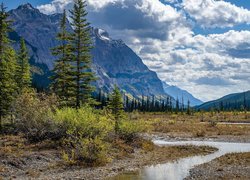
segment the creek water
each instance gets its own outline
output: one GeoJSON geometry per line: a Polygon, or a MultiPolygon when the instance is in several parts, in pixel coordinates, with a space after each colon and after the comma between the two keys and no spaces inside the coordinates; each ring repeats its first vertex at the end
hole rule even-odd
{"type": "Polygon", "coordinates": [[[187,145],[204,146],[208,146],[215,147],[219,150],[215,152],[208,155],[199,155],[191,157],[183,158],[176,161],[163,164],[159,164],[154,166],[148,166],[136,172],[124,173],[114,178],[114,180],[182,180],[189,175],[189,171],[196,166],[212,161],[214,159],[222,156],[229,153],[233,153],[250,152],[250,143],[237,143],[225,142],[203,141],[173,141],[173,142],[165,140],[156,140],[152,141],[157,145],[164,146],[172,146],[187,145]]]}

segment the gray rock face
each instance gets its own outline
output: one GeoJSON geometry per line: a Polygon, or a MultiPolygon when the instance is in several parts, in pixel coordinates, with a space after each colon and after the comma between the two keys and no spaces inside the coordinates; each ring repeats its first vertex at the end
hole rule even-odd
{"type": "MultiPolygon", "coordinates": [[[[92,71],[96,73],[97,79],[96,86],[109,92],[115,84],[128,93],[138,96],[143,95],[163,95],[167,96],[163,89],[162,83],[155,72],[149,70],[147,66],[142,61],[122,40],[112,40],[106,31],[92,28],[91,32],[94,48],[92,51],[93,61],[92,71]]],[[[31,44],[36,49],[36,53],[30,49],[30,53],[37,55],[34,59],[34,63],[45,65],[50,70],[51,70],[56,59],[51,53],[50,49],[58,45],[59,43],[55,37],[59,30],[60,22],[62,16],[61,14],[47,15],[43,14],[29,4],[25,4],[20,6],[16,9],[10,11],[10,18],[14,20],[13,27],[17,34],[25,39],[27,43],[31,44]]],[[[68,23],[69,30],[72,30],[69,24],[68,23]]]]}
{"type": "Polygon", "coordinates": [[[93,60],[94,64],[101,66],[107,76],[114,82],[115,82],[125,91],[135,95],[165,95],[161,82],[155,72],[149,70],[148,68],[142,61],[123,41],[119,40],[114,40],[109,37],[107,32],[100,29],[93,29],[93,34],[95,47],[92,52],[93,56],[93,60]]]}
{"type": "Polygon", "coordinates": [[[17,32],[19,36],[23,37],[28,43],[37,48],[37,54],[38,58],[35,63],[46,64],[50,70],[53,68],[53,63],[55,59],[51,53],[51,48],[56,46],[58,43],[55,38],[57,33],[59,29],[60,15],[54,15],[48,16],[44,14],[40,13],[38,9],[33,8],[29,3],[24,5],[20,6],[16,9],[10,11],[10,17],[13,21],[13,29],[17,32]]]}

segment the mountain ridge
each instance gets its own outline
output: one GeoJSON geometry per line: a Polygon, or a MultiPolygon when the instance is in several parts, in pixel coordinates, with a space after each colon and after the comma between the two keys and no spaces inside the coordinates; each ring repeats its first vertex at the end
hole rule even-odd
{"type": "Polygon", "coordinates": [[[207,102],[201,105],[196,107],[196,109],[201,110],[222,109],[222,108],[226,110],[241,110],[245,108],[249,110],[250,108],[250,90],[248,91],[247,91],[239,93],[235,93],[227,95],[215,100],[207,102]]]}
{"type": "Polygon", "coordinates": [[[180,88],[176,86],[172,86],[168,84],[165,82],[163,82],[163,86],[164,90],[167,94],[171,96],[175,99],[179,99],[181,101],[183,97],[184,104],[187,105],[189,100],[191,106],[195,106],[203,104],[204,103],[200,100],[196,98],[191,94],[187,91],[180,88]]]}

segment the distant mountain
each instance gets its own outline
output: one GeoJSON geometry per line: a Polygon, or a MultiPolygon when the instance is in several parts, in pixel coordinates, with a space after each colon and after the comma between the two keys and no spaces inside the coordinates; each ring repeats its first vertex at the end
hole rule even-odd
{"type": "Polygon", "coordinates": [[[196,106],[201,104],[204,103],[200,100],[196,98],[191,94],[185,90],[183,90],[176,86],[171,86],[164,82],[163,81],[163,86],[165,93],[169,94],[171,96],[176,99],[179,99],[181,102],[183,97],[184,104],[186,105],[188,104],[188,100],[190,101],[190,105],[192,106],[196,106]]]}
{"type": "Polygon", "coordinates": [[[228,95],[216,100],[207,102],[197,107],[198,110],[205,110],[218,109],[233,110],[239,110],[245,107],[249,110],[250,110],[250,91],[246,91],[246,92],[232,94],[228,95]]]}
{"type": "MultiPolygon", "coordinates": [[[[121,40],[115,40],[110,37],[106,31],[99,29],[92,28],[91,33],[94,45],[94,49],[92,50],[93,62],[92,70],[96,73],[98,79],[96,83],[97,88],[101,88],[108,92],[116,84],[123,90],[126,92],[136,96],[147,95],[153,95],[168,96],[164,91],[161,80],[158,78],[156,73],[148,69],[148,68],[136,54],[121,40]]],[[[34,84],[35,84],[43,88],[47,87],[49,83],[48,77],[56,59],[51,53],[50,49],[58,45],[59,43],[55,37],[59,30],[59,26],[62,16],[61,14],[47,15],[43,14],[37,9],[28,4],[20,6],[16,9],[10,11],[10,18],[14,20],[13,27],[15,31],[9,36],[17,42],[13,45],[16,47],[21,36],[24,38],[28,46],[29,52],[31,56],[31,61],[35,73],[34,84]]],[[[68,30],[73,31],[68,21],[68,30]]]]}

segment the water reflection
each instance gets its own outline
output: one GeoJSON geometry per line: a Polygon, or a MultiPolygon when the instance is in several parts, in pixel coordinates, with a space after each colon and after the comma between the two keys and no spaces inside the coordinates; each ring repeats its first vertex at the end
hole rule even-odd
{"type": "Polygon", "coordinates": [[[161,140],[155,140],[154,143],[158,145],[166,145],[170,146],[185,145],[206,146],[210,146],[218,148],[216,152],[208,155],[202,156],[195,156],[181,159],[177,161],[164,164],[161,164],[153,166],[146,167],[139,171],[135,173],[125,173],[114,178],[114,180],[181,180],[189,175],[189,170],[193,168],[194,166],[202,164],[209,162],[214,159],[229,153],[250,152],[250,143],[235,143],[221,142],[199,141],[184,141],[172,142],[161,140]]]}

